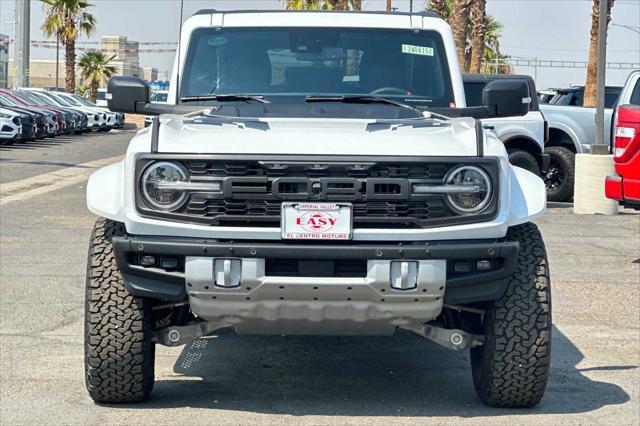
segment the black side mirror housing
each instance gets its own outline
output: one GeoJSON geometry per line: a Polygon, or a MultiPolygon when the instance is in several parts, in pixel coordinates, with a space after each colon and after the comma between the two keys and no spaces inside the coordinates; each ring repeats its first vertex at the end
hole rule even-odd
{"type": "Polygon", "coordinates": [[[482,103],[484,107],[495,111],[494,117],[506,117],[525,116],[529,111],[529,106],[532,101],[527,83],[523,80],[515,79],[499,79],[492,81],[485,86],[482,95],[482,103]]]}
{"type": "Polygon", "coordinates": [[[134,77],[113,77],[109,80],[108,87],[108,92],[106,97],[108,102],[108,107],[111,111],[132,114],[141,114],[145,112],[145,108],[150,99],[150,87],[144,80],[134,77]]]}

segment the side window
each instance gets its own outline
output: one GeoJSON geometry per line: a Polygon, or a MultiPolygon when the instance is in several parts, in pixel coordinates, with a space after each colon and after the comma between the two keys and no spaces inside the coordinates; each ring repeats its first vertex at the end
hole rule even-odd
{"type": "Polygon", "coordinates": [[[617,102],[619,95],[618,93],[606,93],[605,96],[605,108],[614,108],[617,102]]]}
{"type": "Polygon", "coordinates": [[[640,105],[640,80],[639,78],[636,82],[634,89],[631,95],[630,101],[629,103],[633,105],[640,105]]]}
{"type": "Polygon", "coordinates": [[[479,82],[465,82],[464,87],[467,107],[480,106],[482,105],[482,93],[484,88],[486,84],[479,82]]]}
{"type": "Polygon", "coordinates": [[[570,105],[575,106],[583,106],[584,104],[584,92],[582,91],[578,91],[573,94],[572,99],[570,103],[570,105]]]}

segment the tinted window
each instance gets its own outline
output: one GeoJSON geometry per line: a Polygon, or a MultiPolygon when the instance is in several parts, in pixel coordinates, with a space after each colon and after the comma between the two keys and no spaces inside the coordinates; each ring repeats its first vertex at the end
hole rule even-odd
{"type": "MultiPolygon", "coordinates": [[[[576,106],[576,98],[574,92],[560,92],[554,97],[550,103],[555,105],[576,106]]],[[[582,103],[579,104],[582,105],[582,103]]]]}
{"type": "Polygon", "coordinates": [[[633,91],[629,103],[633,105],[640,105],[640,79],[638,80],[637,80],[633,91]]]}
{"type": "Polygon", "coordinates": [[[466,101],[467,106],[471,107],[476,106],[482,106],[482,92],[487,83],[477,82],[465,82],[464,86],[466,101]]]}
{"type": "Polygon", "coordinates": [[[201,29],[195,32],[191,41],[181,86],[181,96],[204,96],[213,94],[236,93],[272,96],[286,96],[360,94],[372,94],[435,107],[448,107],[454,98],[443,41],[438,33],[430,31],[415,32],[406,30],[380,29],[300,28],[262,28],[258,29],[201,29]]]}
{"type": "Polygon", "coordinates": [[[619,95],[619,93],[615,92],[608,92],[610,93],[605,93],[605,108],[614,108],[617,102],[619,95]]]}

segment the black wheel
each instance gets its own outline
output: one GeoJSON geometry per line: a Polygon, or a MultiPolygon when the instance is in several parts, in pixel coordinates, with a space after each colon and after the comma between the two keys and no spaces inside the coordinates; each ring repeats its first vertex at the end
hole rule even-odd
{"type": "Polygon", "coordinates": [[[528,152],[523,150],[516,149],[514,150],[510,150],[508,153],[509,162],[513,165],[524,169],[538,176],[540,175],[540,167],[534,156],[528,152]]]}
{"type": "Polygon", "coordinates": [[[550,166],[544,177],[545,184],[547,188],[547,198],[549,201],[560,202],[568,201],[573,197],[575,173],[575,157],[574,153],[565,147],[557,146],[547,147],[545,151],[550,156],[550,166]]]}
{"type": "Polygon", "coordinates": [[[550,367],[551,333],[552,326],[550,281],[546,251],[540,232],[534,224],[529,223],[511,228],[506,239],[520,242],[520,249],[514,274],[503,296],[494,302],[486,313],[484,323],[485,345],[471,349],[471,359],[474,387],[481,400],[488,406],[522,408],[535,406],[542,399],[546,386],[550,367]]]}
{"type": "Polygon", "coordinates": [[[85,362],[86,386],[93,401],[101,403],[140,402],[145,400],[152,389],[154,381],[155,344],[151,340],[153,320],[150,301],[140,298],[134,297],[125,289],[115,261],[111,240],[113,236],[123,235],[125,231],[123,224],[99,218],[94,227],[91,238],[88,258],[86,288],[85,313],[85,362]]]}

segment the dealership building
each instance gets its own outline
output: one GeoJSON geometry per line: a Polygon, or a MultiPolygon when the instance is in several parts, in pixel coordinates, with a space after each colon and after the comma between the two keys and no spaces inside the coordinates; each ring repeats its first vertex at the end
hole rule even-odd
{"type": "MultiPolygon", "coordinates": [[[[157,78],[158,70],[154,68],[141,68],[139,58],[139,42],[129,41],[126,36],[102,36],[100,43],[100,50],[108,57],[114,56],[110,64],[116,68],[116,75],[122,76],[139,77],[153,81],[157,78]]],[[[65,62],[62,47],[58,68],[58,84],[56,84],[56,61],[49,59],[31,59],[29,73],[30,87],[64,87],[65,75],[65,62]]],[[[6,46],[5,74],[2,74],[3,43],[0,43],[0,87],[2,87],[2,76],[5,75],[5,85],[12,86],[13,76],[7,71],[13,68],[13,59],[8,60],[8,42],[6,46]]],[[[84,84],[80,68],[76,68],[76,84],[84,84]]],[[[79,49],[77,53],[77,61],[82,57],[83,52],[79,49]]]]}

